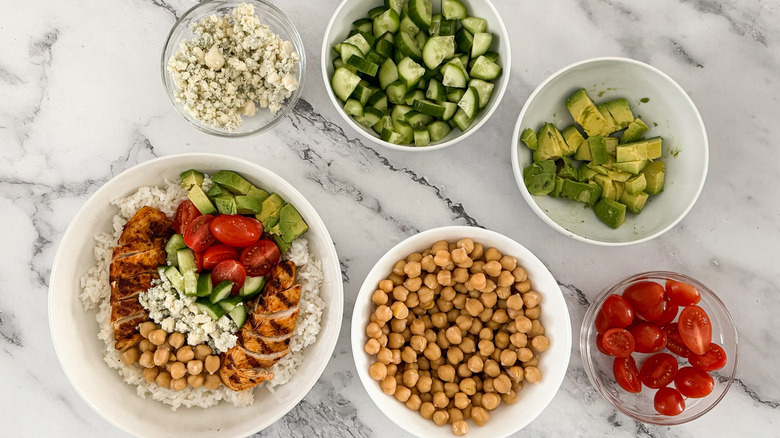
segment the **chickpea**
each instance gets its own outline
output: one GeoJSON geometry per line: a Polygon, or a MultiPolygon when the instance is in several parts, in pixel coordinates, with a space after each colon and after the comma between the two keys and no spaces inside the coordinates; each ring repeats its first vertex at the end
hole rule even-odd
{"type": "Polygon", "coordinates": [[[402,285],[399,285],[394,288],[392,292],[392,295],[395,300],[403,302],[407,299],[410,292],[409,290],[402,285]]]}
{"type": "MultiPolygon", "coordinates": [[[[523,309],[516,310],[509,308],[508,307],[507,312],[508,316],[513,320],[521,316],[524,316],[525,314],[523,309]]],[[[515,324],[511,324],[509,325],[509,329],[512,333],[517,332],[517,328],[513,325],[515,324]]]]}
{"type": "Polygon", "coordinates": [[[417,362],[417,352],[411,347],[407,345],[401,352],[401,360],[408,364],[413,364],[417,362]]]}
{"type": "Polygon", "coordinates": [[[523,301],[526,308],[533,308],[537,306],[541,301],[541,296],[538,292],[534,291],[530,291],[523,294],[523,301]]]}
{"type": "Polygon", "coordinates": [[[465,337],[467,338],[463,338],[462,342],[459,344],[459,348],[466,354],[470,354],[475,352],[476,350],[476,344],[474,340],[469,337],[465,337]]]}
{"type": "Polygon", "coordinates": [[[438,367],[437,372],[439,379],[446,382],[450,382],[454,381],[455,376],[456,372],[454,367],[450,364],[446,364],[438,367]]]}
{"type": "Polygon", "coordinates": [[[400,260],[395,263],[395,264],[392,270],[393,273],[397,275],[401,276],[405,274],[405,268],[406,264],[407,264],[405,260],[400,260]]]}
{"type": "Polygon", "coordinates": [[[162,345],[166,340],[167,334],[164,330],[160,329],[155,329],[148,333],[148,337],[149,341],[158,346],[162,345]]]}
{"type": "Polygon", "coordinates": [[[462,378],[470,377],[474,374],[473,373],[468,367],[467,363],[460,363],[458,366],[457,372],[458,376],[462,378]]]}
{"type": "Polygon", "coordinates": [[[434,360],[441,358],[441,351],[439,346],[434,342],[429,342],[427,346],[423,352],[424,356],[433,361],[434,360]]]}
{"type": "Polygon", "coordinates": [[[493,313],[493,309],[491,308],[486,308],[476,316],[484,323],[486,323],[491,320],[493,313]]]}
{"type": "Polygon", "coordinates": [[[419,352],[423,352],[427,345],[428,341],[424,336],[418,335],[413,335],[410,340],[410,345],[415,351],[419,352]]]}
{"type": "Polygon", "coordinates": [[[440,312],[432,314],[431,317],[431,321],[434,327],[438,328],[442,328],[446,327],[447,323],[447,315],[444,313],[440,312]]]}
{"type": "Polygon", "coordinates": [[[200,374],[203,370],[203,362],[200,360],[195,359],[197,360],[191,360],[186,364],[187,372],[191,375],[196,375],[200,374]]]}
{"type": "Polygon", "coordinates": [[[179,391],[184,390],[187,386],[187,380],[185,377],[173,378],[170,384],[170,389],[177,391],[179,391]]]}
{"type": "Polygon", "coordinates": [[[466,300],[465,306],[465,310],[469,313],[468,314],[474,317],[480,314],[484,310],[484,306],[478,299],[470,298],[466,300]]]}
{"type": "Polygon", "coordinates": [[[387,303],[389,298],[386,292],[380,289],[376,289],[373,293],[371,297],[371,300],[374,305],[383,305],[387,303]]]}
{"type": "Polygon", "coordinates": [[[510,378],[505,374],[501,374],[493,380],[493,384],[494,388],[498,393],[505,394],[509,393],[512,384],[510,378]]]}
{"type": "Polygon", "coordinates": [[[483,381],[483,386],[482,391],[486,393],[492,393],[497,392],[494,387],[493,384],[493,380],[495,379],[488,377],[486,377],[483,381]]]}
{"type": "Polygon", "coordinates": [[[489,411],[496,409],[499,405],[501,401],[500,396],[496,393],[485,393],[482,397],[481,401],[482,407],[489,411]]]}
{"type": "MultiPolygon", "coordinates": [[[[497,297],[501,300],[505,300],[510,297],[512,293],[510,287],[508,286],[500,286],[500,285],[496,287],[495,291],[497,295],[497,297]]],[[[499,301],[499,306],[506,307],[506,303],[501,303],[503,302],[499,301]]]]}
{"type": "Polygon", "coordinates": [[[387,346],[391,349],[398,349],[404,345],[405,341],[402,334],[396,332],[392,332],[388,337],[388,342],[387,346]]]}
{"type": "Polygon", "coordinates": [[[479,342],[478,346],[480,354],[484,356],[490,356],[495,350],[495,346],[491,340],[484,339],[479,342]]]}
{"type": "Polygon", "coordinates": [[[537,319],[540,317],[541,313],[541,305],[537,305],[536,307],[525,309],[524,314],[527,317],[532,320],[537,319]]]}
{"type": "Polygon", "coordinates": [[[460,391],[467,395],[472,396],[477,392],[477,386],[476,381],[473,377],[468,377],[461,380],[458,386],[460,391]]]}
{"type": "Polygon", "coordinates": [[[549,347],[549,341],[547,337],[543,335],[539,335],[532,338],[531,343],[531,348],[537,352],[541,352],[546,351],[549,347]]]}
{"type": "Polygon", "coordinates": [[[394,286],[401,285],[403,282],[403,277],[401,277],[401,276],[391,272],[386,278],[392,282],[394,286]]]}
{"type": "Polygon", "coordinates": [[[138,348],[133,347],[125,350],[121,353],[120,358],[123,363],[127,365],[130,365],[134,363],[139,360],[140,354],[141,354],[138,348]]]}
{"type": "Polygon", "coordinates": [[[401,385],[397,385],[394,395],[397,400],[403,403],[407,402],[411,396],[411,390],[407,387],[401,385]]]}
{"type": "Polygon", "coordinates": [[[480,392],[478,392],[469,397],[471,398],[472,406],[476,407],[480,407],[482,406],[481,401],[484,394],[480,392]]]}
{"type": "Polygon", "coordinates": [[[431,329],[426,329],[424,333],[424,335],[427,340],[429,344],[432,343],[436,343],[437,339],[437,336],[435,332],[431,329]]]}
{"type": "Polygon", "coordinates": [[[138,348],[141,354],[147,351],[151,351],[153,352],[156,348],[157,347],[153,344],[147,339],[143,339],[139,342],[138,347],[138,348]]]}
{"type": "Polygon", "coordinates": [[[524,378],[524,372],[521,366],[516,365],[506,368],[507,374],[512,382],[521,382],[524,378]]]}
{"type": "Polygon", "coordinates": [[[449,400],[444,392],[437,392],[433,394],[433,405],[438,408],[442,409],[447,407],[449,403],[449,400]]]}
{"type": "Polygon", "coordinates": [[[494,261],[489,261],[484,264],[483,269],[488,276],[492,277],[497,277],[500,275],[502,268],[498,261],[492,260],[494,261]]]}
{"type": "Polygon", "coordinates": [[[184,377],[187,373],[186,365],[182,362],[174,362],[171,366],[170,372],[172,379],[176,380],[184,377]]]}
{"type": "Polygon", "coordinates": [[[517,351],[518,360],[525,363],[526,362],[530,361],[533,357],[533,353],[530,348],[522,347],[524,348],[519,348],[517,351]]]}
{"type": "Polygon", "coordinates": [[[471,417],[475,424],[479,426],[483,426],[489,421],[490,417],[488,412],[485,408],[478,406],[474,406],[471,411],[471,417]]]}
{"type": "Polygon", "coordinates": [[[433,260],[436,265],[443,268],[447,266],[452,261],[450,253],[446,250],[442,249],[435,253],[433,260]]]}
{"type": "Polygon", "coordinates": [[[507,367],[511,366],[515,364],[517,360],[517,352],[507,349],[506,349],[501,352],[500,357],[500,362],[502,366],[507,367]]]}
{"type": "Polygon", "coordinates": [[[169,350],[165,349],[158,349],[154,352],[153,361],[156,366],[160,366],[164,365],[170,360],[171,354],[169,350]]]}
{"type": "Polygon", "coordinates": [[[434,413],[432,418],[434,422],[437,426],[441,426],[447,423],[449,419],[449,415],[447,411],[443,411],[439,410],[434,413]]]}
{"type": "Polygon", "coordinates": [[[460,348],[456,347],[452,347],[447,350],[447,360],[454,365],[459,364],[464,358],[464,354],[460,348]]]}
{"type": "Polygon", "coordinates": [[[484,373],[493,378],[497,377],[500,373],[500,368],[498,362],[492,359],[488,359],[484,365],[484,373]]]}
{"type": "Polygon", "coordinates": [[[485,292],[480,295],[479,300],[483,304],[485,308],[492,308],[497,305],[498,295],[494,292],[485,292]]]}
{"type": "Polygon", "coordinates": [[[444,392],[444,384],[441,380],[432,378],[431,388],[430,393],[434,394],[438,392],[444,392]]]}
{"type": "Polygon", "coordinates": [[[480,272],[481,273],[476,273],[471,276],[468,283],[472,287],[477,290],[482,290],[487,284],[487,280],[485,274],[480,272]]]}
{"type": "Polygon", "coordinates": [[[467,295],[460,293],[451,301],[455,308],[461,310],[465,309],[465,303],[467,299],[467,295]]]}
{"type": "Polygon", "coordinates": [[[364,351],[368,354],[373,355],[377,354],[381,347],[376,339],[369,339],[365,345],[364,347],[364,351]]]}
{"type": "Polygon", "coordinates": [[[511,287],[514,283],[514,278],[511,272],[504,270],[499,273],[497,280],[497,285],[503,287],[511,287]]]}
{"type": "Polygon", "coordinates": [[[521,266],[517,266],[516,268],[512,270],[512,274],[515,280],[515,282],[521,283],[526,281],[527,279],[527,274],[526,270],[522,267],[521,266]]]}
{"type": "Polygon", "coordinates": [[[448,409],[449,419],[448,421],[452,424],[459,421],[463,421],[464,420],[464,416],[462,411],[456,407],[454,407],[454,403],[450,402],[451,407],[448,409]]]}
{"type": "Polygon", "coordinates": [[[366,334],[369,338],[373,338],[376,339],[382,334],[380,326],[375,322],[370,322],[366,327],[366,334]]]}
{"type": "Polygon", "coordinates": [[[406,406],[410,409],[414,411],[418,411],[421,407],[422,402],[420,396],[416,394],[411,394],[409,398],[406,402],[406,406]]]}
{"type": "Polygon", "coordinates": [[[154,353],[151,351],[147,351],[143,353],[140,356],[138,361],[141,366],[145,368],[151,368],[155,366],[154,359],[154,353]]]}
{"type": "Polygon", "coordinates": [[[392,357],[392,363],[398,365],[396,364],[401,364],[402,361],[401,356],[401,351],[398,349],[391,349],[392,357]]]}
{"type": "Polygon", "coordinates": [[[385,364],[389,364],[389,363],[393,362],[393,355],[392,351],[388,348],[384,347],[381,347],[376,356],[378,361],[379,361],[385,364]]]}
{"type": "Polygon", "coordinates": [[[515,403],[518,399],[517,393],[514,390],[510,389],[509,393],[503,394],[501,396],[502,402],[510,405],[515,403]]]}
{"type": "Polygon", "coordinates": [[[524,373],[525,381],[532,383],[538,383],[541,379],[541,373],[539,369],[535,366],[525,366],[524,369],[524,373]]]}
{"type": "Polygon", "coordinates": [[[453,399],[455,407],[459,409],[465,409],[471,402],[468,396],[463,392],[458,392],[454,395],[453,399]]]}
{"type": "Polygon", "coordinates": [[[381,305],[376,308],[375,313],[376,318],[378,322],[384,323],[388,322],[393,316],[392,310],[386,305],[381,305]]]}
{"type": "Polygon", "coordinates": [[[383,392],[388,395],[394,395],[397,385],[396,380],[394,376],[389,375],[380,381],[380,386],[383,392]]]}
{"type": "Polygon", "coordinates": [[[539,319],[534,319],[530,321],[532,322],[531,328],[528,332],[527,335],[532,338],[536,337],[537,336],[542,335],[545,333],[544,328],[538,320],[539,319]]]}
{"type": "Polygon", "coordinates": [[[435,263],[433,259],[433,256],[429,255],[427,255],[420,261],[421,269],[429,273],[431,273],[435,271],[436,267],[435,263]]]}
{"type": "Polygon", "coordinates": [[[433,289],[427,286],[422,286],[417,292],[421,303],[432,303],[435,297],[435,293],[433,289]]]}
{"type": "Polygon", "coordinates": [[[141,323],[138,328],[139,332],[143,338],[148,338],[149,334],[157,328],[156,324],[152,321],[146,321],[142,323],[141,323]]]}
{"type": "Polygon", "coordinates": [[[386,364],[387,374],[389,376],[395,376],[397,372],[397,365],[395,364],[388,364],[387,366],[386,364]]]}
{"type": "Polygon", "coordinates": [[[388,336],[384,334],[381,334],[377,339],[380,345],[380,347],[386,347],[388,343],[388,336]]]}
{"type": "Polygon", "coordinates": [[[484,253],[484,257],[486,261],[487,262],[494,261],[498,261],[504,256],[495,248],[492,247],[487,249],[484,253]]]}
{"type": "Polygon", "coordinates": [[[466,315],[462,314],[456,318],[456,319],[455,323],[460,330],[464,331],[468,330],[471,326],[472,322],[472,318],[470,315],[466,315]]]}
{"type": "Polygon", "coordinates": [[[204,383],[204,377],[201,375],[194,375],[192,374],[187,377],[187,383],[195,389],[200,388],[204,383]]]}
{"type": "Polygon", "coordinates": [[[211,355],[204,360],[204,367],[207,372],[211,375],[218,371],[221,365],[219,356],[211,355]]]}
{"type": "Polygon", "coordinates": [[[165,388],[170,388],[171,381],[172,379],[170,374],[166,371],[160,371],[155,380],[158,386],[165,388]]]}
{"type": "Polygon", "coordinates": [[[188,345],[178,349],[176,353],[176,360],[183,362],[187,362],[194,359],[194,352],[191,346],[188,345]]]}
{"type": "Polygon", "coordinates": [[[524,316],[520,316],[515,319],[515,326],[518,332],[528,334],[531,330],[533,325],[530,319],[524,316]]]}
{"type": "Polygon", "coordinates": [[[512,294],[509,298],[508,296],[506,304],[509,309],[519,310],[523,308],[523,300],[522,295],[518,293],[519,294],[512,294]]]}
{"type": "Polygon", "coordinates": [[[469,254],[472,259],[477,260],[482,258],[484,254],[484,248],[482,244],[480,243],[474,243],[472,251],[469,254]]]}
{"type": "Polygon", "coordinates": [[[219,375],[213,374],[205,375],[204,380],[203,386],[208,389],[212,390],[216,390],[222,383],[219,375]]]}
{"type": "Polygon", "coordinates": [[[446,270],[442,270],[437,273],[437,283],[442,286],[449,286],[453,284],[452,279],[452,275],[451,271],[446,270]]]}
{"type": "Polygon", "coordinates": [[[418,371],[412,369],[404,371],[402,378],[404,385],[410,388],[414,388],[419,380],[419,375],[418,371]]]}
{"type": "Polygon", "coordinates": [[[168,338],[168,342],[174,349],[178,349],[182,347],[184,344],[185,338],[183,334],[178,332],[173,332],[168,338]]]}
{"type": "Polygon", "coordinates": [[[419,411],[421,416],[425,419],[431,419],[436,411],[436,409],[434,405],[430,402],[425,402],[421,404],[419,411]]]}
{"type": "Polygon", "coordinates": [[[481,273],[484,274],[484,268],[483,270],[484,264],[486,262],[479,260],[475,260],[472,265],[472,266],[469,267],[469,272],[474,275],[481,273]]]}
{"type": "Polygon", "coordinates": [[[142,374],[144,378],[147,382],[154,382],[157,377],[159,373],[159,368],[155,367],[151,367],[153,368],[145,368],[142,370],[142,374]]]}
{"type": "Polygon", "coordinates": [[[529,280],[526,279],[525,281],[521,282],[516,282],[514,285],[515,290],[521,293],[525,293],[529,291],[530,291],[531,284],[529,280]]]}
{"type": "Polygon", "coordinates": [[[420,393],[427,393],[431,391],[432,387],[432,383],[433,381],[430,375],[420,375],[416,387],[420,393]]]}
{"type": "Polygon", "coordinates": [[[494,342],[497,348],[501,349],[505,349],[509,346],[510,342],[510,336],[507,332],[500,331],[495,334],[494,338],[494,342]]]}
{"type": "MultiPolygon", "coordinates": [[[[392,292],[393,284],[392,280],[384,279],[380,281],[379,280],[378,286],[379,290],[381,290],[386,293],[392,292]]],[[[383,303],[378,303],[381,304],[383,303]]]]}

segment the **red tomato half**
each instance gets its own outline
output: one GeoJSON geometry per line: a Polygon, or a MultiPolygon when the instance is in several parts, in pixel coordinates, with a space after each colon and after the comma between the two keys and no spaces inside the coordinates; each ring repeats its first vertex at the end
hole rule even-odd
{"type": "Polygon", "coordinates": [[[683,396],[693,398],[699,398],[704,397],[710,394],[714,387],[714,379],[709,373],[692,367],[683,367],[678,371],[674,380],[676,388],[683,396]]]}
{"type": "Polygon", "coordinates": [[[216,217],[210,224],[210,230],[216,239],[225,244],[234,247],[245,247],[253,244],[259,239],[262,233],[262,229],[258,229],[257,221],[240,215],[227,215],[223,214],[216,217]]]}
{"type": "Polygon", "coordinates": [[[608,297],[604,302],[595,320],[595,326],[598,332],[602,333],[611,328],[623,328],[627,327],[633,322],[634,316],[634,311],[628,301],[619,295],[613,294],[608,297]]]}
{"type": "Polygon", "coordinates": [[[237,261],[233,260],[224,260],[217,265],[213,270],[211,274],[211,280],[213,285],[215,286],[225,280],[229,280],[233,282],[232,293],[234,294],[238,292],[245,282],[246,276],[246,271],[243,265],[237,261]]]}
{"type": "Polygon", "coordinates": [[[711,343],[709,348],[704,355],[697,355],[693,354],[689,355],[688,359],[692,367],[705,371],[713,371],[722,368],[727,363],[727,356],[724,350],[718,344],[711,343]]]}
{"type": "Polygon", "coordinates": [[[672,303],[678,306],[685,306],[697,304],[701,300],[701,296],[698,290],[694,286],[681,282],[670,279],[666,281],[665,289],[666,295],[672,303]]]}
{"type": "Polygon", "coordinates": [[[628,357],[634,350],[635,343],[632,335],[627,330],[620,328],[614,328],[606,331],[603,336],[602,343],[605,350],[611,355],[618,357],[628,357]]]}
{"type": "Polygon", "coordinates": [[[672,416],[678,415],[684,411],[685,407],[685,403],[682,395],[676,389],[668,387],[663,387],[657,391],[654,397],[654,407],[657,412],[663,415],[672,416]]]}
{"type": "Polygon", "coordinates": [[[631,355],[627,357],[616,357],[613,363],[613,373],[618,384],[625,390],[631,393],[640,393],[642,385],[639,376],[639,372],[634,359],[631,355]]]}
{"type": "Polygon", "coordinates": [[[650,388],[656,389],[665,386],[673,381],[677,373],[678,365],[677,361],[672,355],[665,353],[658,353],[645,360],[641,367],[639,375],[642,383],[650,388]]]}
{"type": "Polygon", "coordinates": [[[222,244],[218,244],[210,247],[204,252],[203,259],[203,267],[207,270],[212,270],[221,262],[225,260],[238,260],[239,254],[237,250],[229,246],[222,244]]]}
{"type": "Polygon", "coordinates": [[[201,215],[192,220],[187,226],[183,236],[185,244],[194,251],[198,252],[202,252],[214,243],[215,239],[209,229],[209,224],[214,220],[214,216],[210,215],[201,215]]]}
{"type": "Polygon", "coordinates": [[[665,304],[665,309],[663,313],[657,318],[650,321],[658,326],[662,327],[672,322],[676,317],[679,310],[679,306],[670,303],[668,297],[664,300],[665,304]]]}
{"type": "Polygon", "coordinates": [[[690,351],[683,341],[678,329],[678,324],[675,322],[663,327],[667,340],[666,348],[673,353],[683,358],[687,358],[691,353],[690,351]]]}
{"type": "Polygon", "coordinates": [[[602,354],[607,355],[611,355],[605,348],[604,350],[603,341],[603,334],[599,333],[596,338],[596,345],[598,349],[602,354]]]}
{"type": "Polygon", "coordinates": [[[628,328],[635,341],[635,351],[643,353],[650,353],[659,351],[666,346],[666,335],[661,328],[653,324],[645,323],[641,323],[628,328]]]}
{"type": "Polygon", "coordinates": [[[678,329],[684,343],[694,354],[701,355],[706,353],[711,343],[712,335],[712,327],[708,316],[702,308],[694,305],[685,307],[681,312],[678,321],[678,329]]]}
{"type": "Polygon", "coordinates": [[[624,290],[622,295],[632,306],[637,316],[647,321],[659,318],[665,309],[663,308],[664,288],[660,284],[649,281],[642,281],[633,284],[624,290]]]}
{"type": "Polygon", "coordinates": [[[203,253],[201,252],[193,251],[196,264],[196,272],[199,273],[203,270],[203,253]]]}
{"type": "Polygon", "coordinates": [[[177,208],[174,219],[174,229],[175,233],[180,234],[184,233],[188,225],[192,220],[201,215],[200,212],[191,200],[184,200],[177,208]]]}
{"type": "Polygon", "coordinates": [[[249,276],[263,276],[268,275],[272,267],[278,263],[280,258],[280,252],[275,243],[267,239],[263,239],[251,246],[245,248],[241,254],[240,259],[246,268],[249,276]]]}

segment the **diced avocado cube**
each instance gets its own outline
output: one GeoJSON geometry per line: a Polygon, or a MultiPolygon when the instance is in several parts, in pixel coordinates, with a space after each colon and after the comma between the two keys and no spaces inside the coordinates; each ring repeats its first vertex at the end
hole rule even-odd
{"type": "Polygon", "coordinates": [[[574,155],[577,151],[579,147],[585,140],[585,139],[579,131],[574,125],[570,125],[562,131],[562,135],[566,146],[566,149],[563,154],[565,156],[569,156],[574,155]]]}
{"type": "MultiPolygon", "coordinates": [[[[533,154],[533,160],[536,161],[545,161],[544,160],[561,158],[563,156],[561,145],[558,139],[560,133],[555,125],[550,123],[545,123],[539,133],[537,139],[537,148],[533,154]]],[[[562,140],[562,135],[560,137],[562,140]]]]}
{"type": "Polygon", "coordinates": [[[182,187],[188,190],[193,186],[197,185],[200,186],[204,179],[205,175],[201,172],[194,169],[190,169],[185,171],[180,174],[181,183],[182,187]]]}
{"type": "Polygon", "coordinates": [[[641,160],[622,162],[617,162],[611,164],[614,169],[625,171],[635,175],[641,172],[648,164],[648,160],[641,160]]]}
{"type": "Polygon", "coordinates": [[[608,136],[604,138],[607,154],[613,157],[616,155],[616,149],[619,143],[619,139],[615,137],[609,136],[608,136]]]}
{"type": "Polygon", "coordinates": [[[279,227],[281,231],[281,235],[284,241],[290,243],[307,232],[309,228],[308,226],[299,213],[292,204],[286,204],[280,211],[279,227]]]}
{"type": "Polygon", "coordinates": [[[593,181],[602,187],[602,191],[601,196],[604,198],[608,198],[617,201],[617,191],[615,186],[612,181],[608,176],[597,174],[593,181]]]}
{"type": "Polygon", "coordinates": [[[641,140],[640,142],[636,142],[619,145],[616,149],[616,162],[622,162],[643,160],[647,158],[647,144],[641,140]]]}
{"type": "Polygon", "coordinates": [[[216,206],[218,212],[222,214],[234,215],[237,214],[237,207],[235,199],[231,194],[225,193],[213,199],[214,203],[216,206]]]}
{"type": "Polygon", "coordinates": [[[188,197],[198,209],[201,214],[211,214],[216,212],[217,210],[199,185],[192,186],[187,195],[188,197]]]}
{"type": "Polygon", "coordinates": [[[571,95],[566,102],[566,106],[576,123],[582,127],[588,136],[601,135],[608,135],[607,129],[609,125],[607,121],[587,94],[584,89],[580,89],[571,95]]]}
{"type": "Polygon", "coordinates": [[[248,195],[240,195],[235,197],[235,202],[236,210],[238,214],[257,214],[261,212],[262,206],[262,201],[258,200],[258,198],[252,197],[248,195]]]}
{"type": "Polygon", "coordinates": [[[594,212],[600,220],[615,230],[625,222],[626,205],[620,203],[608,198],[602,198],[594,207],[594,212]]]}
{"type": "Polygon", "coordinates": [[[599,135],[588,137],[588,143],[590,151],[591,157],[591,162],[595,164],[604,164],[608,162],[606,147],[604,137],[599,135]]]}
{"type": "Polygon", "coordinates": [[[272,238],[274,242],[277,246],[279,249],[281,254],[285,253],[290,249],[291,245],[290,243],[284,241],[282,237],[277,235],[273,235],[272,238]]]}
{"type": "Polygon", "coordinates": [[[662,137],[654,137],[646,140],[647,144],[646,148],[647,154],[647,159],[653,160],[662,157],[662,137]]]}
{"type": "Polygon", "coordinates": [[[581,166],[578,171],[579,181],[582,182],[592,181],[598,173],[594,170],[588,166],[581,166]]]}
{"type": "Polygon", "coordinates": [[[252,184],[235,172],[227,170],[220,170],[214,174],[211,178],[213,182],[221,185],[234,194],[245,195],[249,191],[252,186],[252,184]]]}
{"type": "Polygon", "coordinates": [[[257,201],[261,203],[271,195],[264,190],[258,188],[252,185],[248,191],[247,190],[246,196],[256,199],[257,201]]]}
{"type": "Polygon", "coordinates": [[[606,105],[602,103],[602,104],[597,105],[598,110],[600,111],[605,120],[607,124],[604,135],[608,135],[621,129],[619,127],[611,115],[606,105]]]}
{"type": "Polygon", "coordinates": [[[625,182],[633,176],[628,172],[616,170],[610,170],[607,175],[608,177],[614,181],[625,182]]]}
{"type": "Polygon", "coordinates": [[[597,174],[606,175],[608,176],[612,170],[602,165],[598,165],[593,163],[587,163],[587,165],[586,166],[590,168],[596,172],[597,174]]]}
{"type": "Polygon", "coordinates": [[[230,193],[218,184],[212,184],[212,185],[208,192],[206,192],[207,196],[211,199],[212,199],[226,193],[230,193]]]}
{"type": "Polygon", "coordinates": [[[542,160],[534,163],[525,168],[523,174],[524,182],[528,190],[532,195],[543,196],[549,194],[555,187],[555,179],[556,165],[554,160],[542,160]]]}
{"type": "Polygon", "coordinates": [[[624,191],[619,199],[619,202],[625,205],[628,211],[635,214],[639,214],[641,212],[645,205],[649,196],[648,194],[643,192],[639,192],[635,194],[630,194],[627,189],[626,191],[624,191]]]}
{"type": "Polygon", "coordinates": [[[589,143],[586,139],[585,141],[581,142],[576,152],[573,157],[574,159],[582,161],[592,161],[592,155],[590,149],[589,143]]]}
{"type": "Polygon", "coordinates": [[[537,136],[534,130],[530,128],[526,128],[521,134],[520,139],[526,144],[529,149],[533,150],[537,150],[537,136]]]}
{"type": "Polygon", "coordinates": [[[564,180],[561,195],[571,200],[582,202],[592,206],[597,202],[602,192],[602,187],[592,181],[587,183],[573,181],[571,180],[564,180]]]}
{"type": "Polygon", "coordinates": [[[647,125],[640,119],[636,119],[630,123],[624,132],[621,138],[620,143],[627,143],[639,140],[645,132],[649,129],[647,125]]]}
{"type": "Polygon", "coordinates": [[[615,186],[616,192],[616,197],[618,202],[621,197],[625,191],[625,184],[626,183],[613,180],[613,185],[615,186]]]}
{"type": "Polygon", "coordinates": [[[630,123],[634,121],[634,117],[630,108],[628,101],[624,98],[619,98],[604,103],[604,105],[609,112],[619,129],[624,129],[628,127],[630,123]]]}
{"type": "Polygon", "coordinates": [[[648,164],[642,172],[646,180],[646,187],[644,190],[647,194],[654,195],[659,193],[664,190],[665,174],[665,163],[662,161],[655,161],[648,164]]]}
{"type": "Polygon", "coordinates": [[[555,181],[555,187],[552,192],[549,193],[549,196],[554,197],[561,197],[562,190],[564,181],[564,179],[556,176],[555,181]]]}
{"type": "Polygon", "coordinates": [[[571,162],[567,157],[564,157],[556,162],[558,168],[557,173],[557,177],[566,179],[578,180],[578,170],[573,166],[571,162]]]}
{"type": "Polygon", "coordinates": [[[640,173],[639,175],[624,182],[626,191],[629,195],[635,195],[639,193],[644,191],[647,185],[646,178],[644,173],[640,173]]]}
{"type": "Polygon", "coordinates": [[[256,217],[263,225],[264,229],[269,230],[278,222],[279,216],[279,212],[286,203],[278,194],[274,193],[263,201],[261,211],[256,217]]]}

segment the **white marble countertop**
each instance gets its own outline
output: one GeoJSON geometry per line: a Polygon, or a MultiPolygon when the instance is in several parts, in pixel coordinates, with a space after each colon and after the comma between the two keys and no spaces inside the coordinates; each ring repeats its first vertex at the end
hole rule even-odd
{"type": "Polygon", "coordinates": [[[396,153],[365,142],[340,119],[325,93],[319,68],[321,38],[337,1],[275,0],[301,30],[309,60],[303,97],[292,114],[268,134],[240,140],[218,139],[195,130],[174,111],[165,95],[159,73],[160,50],[173,21],[194,3],[190,0],[74,1],[0,1],[0,203],[3,249],[0,256],[0,422],[11,436],[121,436],[78,397],[57,363],[47,324],[47,285],[52,261],[64,230],[86,199],[111,177],[136,164],[160,156],[191,151],[217,151],[253,160],[283,176],[308,197],[328,225],[344,268],[345,316],[335,355],[317,385],[295,409],[259,436],[388,437],[404,434],[371,403],[355,374],[348,340],[350,313],[363,276],[386,249],[418,231],[449,224],[479,225],[509,235],[533,251],[548,266],[562,286],[576,331],[590,299],[614,280],[642,270],[675,270],[702,280],[719,294],[736,320],[741,341],[738,378],[723,401],[709,414],[686,425],[670,428],[640,424],[617,412],[595,392],[585,376],[576,342],[564,385],[546,411],[518,436],[636,436],[659,437],[776,435],[780,429],[780,381],[776,374],[780,345],[774,329],[780,308],[777,274],[780,263],[780,199],[774,190],[780,183],[778,106],[780,102],[780,4],[775,1],[662,0],[642,3],[623,0],[494,1],[508,25],[514,55],[510,85],[499,110],[476,135],[452,148],[425,154],[396,153]],[[669,74],[687,91],[701,112],[710,140],[710,173],[700,199],[685,219],[669,232],[651,242],[622,248],[597,247],[569,239],[546,226],[526,205],[514,182],[509,161],[509,145],[516,117],[529,94],[547,75],[577,60],[610,55],[631,57],[649,63],[669,74]]]}

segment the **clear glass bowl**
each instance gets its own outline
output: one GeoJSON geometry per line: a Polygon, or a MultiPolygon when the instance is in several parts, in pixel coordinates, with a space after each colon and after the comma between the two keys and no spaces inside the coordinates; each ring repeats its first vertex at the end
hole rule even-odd
{"type": "Polygon", "coordinates": [[[164,85],[170,101],[179,113],[194,126],[202,131],[213,135],[225,137],[242,137],[262,133],[272,128],[295,106],[302,92],[306,67],[306,59],[303,42],[297,29],[284,13],[275,6],[263,0],[207,0],[191,8],[175,23],[166,40],[161,59],[161,72],[164,85]],[[206,125],[189,114],[182,103],[175,101],[174,92],[178,89],[167,67],[168,61],[179,49],[182,39],[190,40],[196,36],[190,29],[190,24],[213,14],[220,16],[231,13],[232,9],[242,3],[249,3],[255,6],[255,11],[261,22],[267,26],[284,40],[293,43],[294,51],[301,55],[297,71],[298,87],[284,103],[277,113],[273,114],[266,108],[257,108],[256,114],[250,117],[244,116],[241,126],[233,132],[206,125]]]}
{"type": "MultiPolygon", "coordinates": [[[[698,281],[685,275],[672,272],[655,271],[637,274],[624,279],[602,291],[591,305],[585,315],[580,332],[580,350],[586,372],[591,382],[608,401],[619,410],[630,417],[641,422],[662,425],[673,425],[685,423],[700,417],[717,405],[727,392],[734,380],[738,361],[738,337],[732,318],[722,301],[707,287],[698,281]],[[706,311],[712,323],[712,341],[720,345],[726,353],[728,359],[726,365],[719,370],[710,373],[714,379],[714,389],[708,396],[701,398],[687,398],[685,410],[677,416],[665,416],[656,412],[653,405],[653,400],[656,390],[643,386],[642,391],[637,394],[627,392],[618,385],[614,378],[612,369],[613,357],[601,353],[596,346],[597,331],[594,326],[597,314],[607,297],[613,294],[621,294],[625,288],[640,281],[654,281],[663,285],[668,278],[687,283],[697,288],[702,298],[698,305],[706,311]]],[[[645,359],[655,353],[643,354],[634,352],[633,355],[639,369],[645,359]]],[[[689,365],[686,359],[677,358],[680,367],[689,365]]]]}

